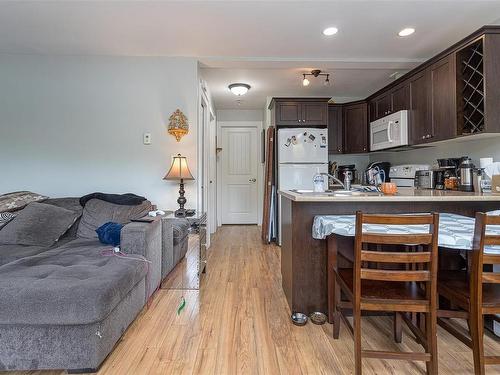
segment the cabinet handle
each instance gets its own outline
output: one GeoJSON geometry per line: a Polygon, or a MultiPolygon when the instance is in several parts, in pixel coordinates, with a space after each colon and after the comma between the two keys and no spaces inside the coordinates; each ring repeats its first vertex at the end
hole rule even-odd
{"type": "Polygon", "coordinates": [[[366,151],[368,149],[365,147],[364,146],[363,151],[366,151]]]}
{"type": "Polygon", "coordinates": [[[422,139],[425,139],[427,137],[424,135],[423,134],[422,139]]]}
{"type": "Polygon", "coordinates": [[[338,148],[338,152],[341,152],[343,150],[340,148],[338,148]]]}
{"type": "Polygon", "coordinates": [[[301,118],[300,120],[299,118],[298,122],[302,122],[301,118]]]}

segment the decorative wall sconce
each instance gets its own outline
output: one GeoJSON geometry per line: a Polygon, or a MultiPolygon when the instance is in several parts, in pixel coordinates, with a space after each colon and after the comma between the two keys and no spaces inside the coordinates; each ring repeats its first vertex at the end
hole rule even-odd
{"type": "Polygon", "coordinates": [[[187,118],[183,113],[183,112],[178,109],[169,117],[168,133],[172,135],[176,138],[177,142],[180,142],[181,138],[189,132],[189,126],[187,118]]]}

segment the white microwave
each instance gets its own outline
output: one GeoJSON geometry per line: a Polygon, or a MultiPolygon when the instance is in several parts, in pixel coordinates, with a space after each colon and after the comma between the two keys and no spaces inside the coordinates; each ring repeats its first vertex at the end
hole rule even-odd
{"type": "Polygon", "coordinates": [[[381,150],[408,145],[408,110],[401,110],[374,121],[370,123],[370,150],[373,151],[381,150]]]}

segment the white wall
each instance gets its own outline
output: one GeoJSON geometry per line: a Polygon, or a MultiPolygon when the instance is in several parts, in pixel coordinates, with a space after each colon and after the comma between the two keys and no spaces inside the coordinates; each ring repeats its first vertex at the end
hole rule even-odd
{"type": "MultiPolygon", "coordinates": [[[[0,193],[18,190],[30,190],[51,196],[78,196],[97,191],[116,193],[131,192],[145,196],[162,208],[173,209],[177,208],[178,183],[161,180],[169,168],[172,156],[178,153],[186,154],[193,175],[197,177],[197,125],[198,91],[197,60],[189,58],[118,57],[75,57],[20,55],[2,55],[0,61],[0,193]],[[178,143],[167,133],[168,117],[177,107],[185,113],[190,123],[190,133],[178,143]],[[144,132],[152,133],[152,145],[143,145],[142,137],[144,132]]],[[[197,207],[196,182],[189,180],[186,184],[188,207],[197,207]]]]}
{"type": "Polygon", "coordinates": [[[264,110],[248,110],[240,109],[242,110],[235,109],[233,110],[217,110],[217,117],[218,121],[263,121],[264,117],[264,110]]]}
{"type": "Polygon", "coordinates": [[[431,147],[420,148],[407,151],[395,152],[374,153],[370,154],[370,161],[389,161],[392,165],[412,163],[421,163],[433,165],[438,158],[456,157],[467,156],[471,157],[475,165],[479,167],[479,159],[483,157],[493,157],[495,161],[500,161],[500,137],[494,137],[486,139],[475,140],[471,136],[470,140],[459,142],[448,142],[431,147]]]}

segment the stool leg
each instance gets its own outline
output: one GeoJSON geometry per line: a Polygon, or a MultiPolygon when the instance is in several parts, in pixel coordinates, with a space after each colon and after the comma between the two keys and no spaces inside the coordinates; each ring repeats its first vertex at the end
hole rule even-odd
{"type": "Polygon", "coordinates": [[[394,340],[397,344],[402,342],[402,318],[401,313],[395,312],[394,315],[393,325],[394,335],[394,340]]]}
{"type": "Polygon", "coordinates": [[[333,336],[334,340],[339,338],[340,328],[340,316],[341,312],[338,309],[341,299],[341,290],[340,286],[338,282],[335,282],[334,291],[335,298],[333,302],[334,306],[333,305],[334,310],[333,317],[333,336]]]}
{"type": "Polygon", "coordinates": [[[432,375],[438,375],[438,368],[437,345],[437,322],[436,309],[431,308],[431,312],[426,315],[425,324],[427,344],[426,352],[431,354],[431,360],[426,363],[427,374],[432,375]]]}
{"type": "Polygon", "coordinates": [[[361,312],[359,308],[357,309],[355,308],[353,312],[354,334],[355,368],[355,375],[362,375],[362,368],[361,345],[361,312]]]}
{"type": "Polygon", "coordinates": [[[474,369],[475,375],[484,375],[485,373],[484,357],[483,336],[484,332],[483,329],[484,323],[482,314],[473,307],[471,310],[469,321],[470,332],[472,341],[472,345],[474,365],[474,369]]]}

